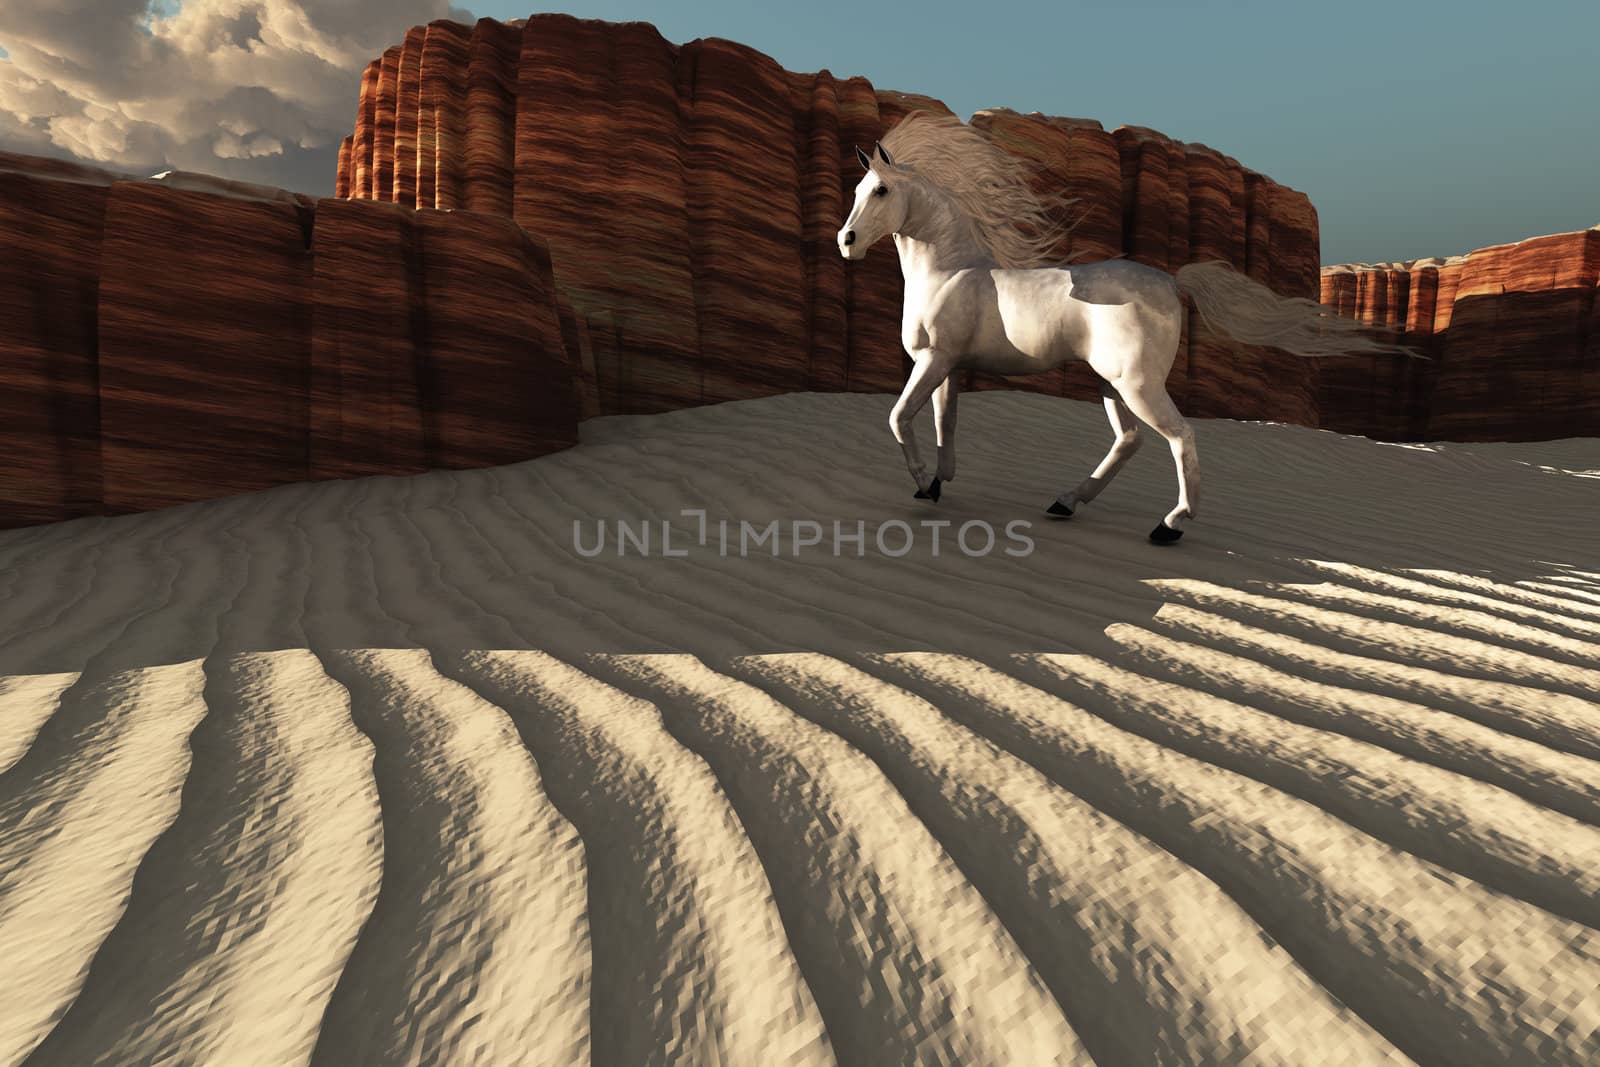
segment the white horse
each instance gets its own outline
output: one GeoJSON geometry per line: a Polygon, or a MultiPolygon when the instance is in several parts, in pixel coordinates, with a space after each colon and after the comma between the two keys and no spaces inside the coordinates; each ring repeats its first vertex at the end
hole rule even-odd
{"type": "Polygon", "coordinates": [[[1140,446],[1138,418],[1167,440],[1175,458],[1178,502],[1149,536],[1157,544],[1175,543],[1198,510],[1200,483],[1194,433],[1167,393],[1164,384],[1175,357],[1185,312],[1181,293],[1190,294],[1208,325],[1242,342],[1271,345],[1305,357],[1361,352],[1417,355],[1405,347],[1377,342],[1360,325],[1309,299],[1281,297],[1222,263],[1189,264],[1173,274],[1125,259],[1047,267],[1062,230],[1050,222],[1052,211],[1071,201],[1042,201],[1030,190],[1021,161],[954,117],[920,110],[909,114],[875,146],[875,159],[855,148],[866,174],[856,188],[854,204],[836,239],[844,259],[860,259],[885,234],[893,234],[905,279],[901,340],[914,365],[889,420],[921,498],[937,501],[955,472],[956,372],[970,368],[1005,375],[1037,374],[1076,360],[1086,361],[1102,380],[1101,394],[1116,440],[1092,474],[1051,503],[1046,513],[1062,518],[1096,497],[1140,446]],[[912,420],[932,396],[938,448],[936,470],[930,475],[918,451],[912,420]]]}

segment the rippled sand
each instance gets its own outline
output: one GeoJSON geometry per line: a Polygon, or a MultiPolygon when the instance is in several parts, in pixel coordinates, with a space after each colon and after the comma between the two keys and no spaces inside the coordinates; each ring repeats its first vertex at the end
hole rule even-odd
{"type": "Polygon", "coordinates": [[[1175,495],[1170,459],[1158,441],[1073,520],[1049,523],[1039,509],[1094,466],[1110,439],[1098,406],[1017,393],[963,397],[960,470],[938,506],[917,501],[885,424],[891,397],[805,394],[586,424],[581,448],[496,470],[304,485],[136,516],[0,533],[0,1062],[260,1064],[1087,1064],[1596,1063],[1600,1007],[1600,441],[1400,447],[1274,424],[1197,423],[1205,508],[1180,545],[1161,549],[1144,538],[1175,495]],[[652,521],[651,554],[581,556],[572,524],[652,521]],[[719,554],[717,520],[784,525],[782,553],[719,554]],[[917,534],[906,556],[880,554],[872,529],[898,518],[917,534]],[[976,519],[1001,532],[988,555],[963,554],[954,533],[976,519]],[[866,523],[865,555],[831,552],[833,521],[866,523]],[[793,553],[790,520],[819,522],[823,541],[793,553]],[[1028,521],[1031,555],[1005,555],[1009,521],[1028,521]],[[937,556],[923,519],[948,520],[937,556]]]}

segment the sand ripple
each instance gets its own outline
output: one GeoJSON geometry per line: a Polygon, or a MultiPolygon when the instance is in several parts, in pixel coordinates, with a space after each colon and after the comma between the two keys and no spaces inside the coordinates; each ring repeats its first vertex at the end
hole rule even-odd
{"type": "MultiPolygon", "coordinates": [[[[1540,445],[1385,446],[1289,426],[1200,423],[1207,512],[1176,550],[1143,540],[1173,493],[1166,456],[1141,456],[1105,496],[1067,523],[1045,524],[1037,510],[1096,462],[1108,436],[1095,406],[1014,393],[964,399],[961,471],[938,508],[915,502],[884,426],[888,397],[799,395],[586,424],[580,449],[497,470],[298,486],[151,514],[0,533],[0,1064],[479,1064],[1592,1064],[1600,1042],[1600,541],[1592,482],[1539,463],[1540,445]],[[951,521],[938,555],[924,535],[904,557],[811,551],[721,556],[716,521],[951,521]],[[688,544],[698,525],[680,509],[705,509],[713,541],[682,556],[578,555],[572,523],[647,518],[688,544]],[[1033,554],[972,557],[954,547],[955,528],[973,519],[1032,521],[1033,554]]],[[[1563,442],[1575,468],[1600,468],[1600,442],[1563,442]]]]}

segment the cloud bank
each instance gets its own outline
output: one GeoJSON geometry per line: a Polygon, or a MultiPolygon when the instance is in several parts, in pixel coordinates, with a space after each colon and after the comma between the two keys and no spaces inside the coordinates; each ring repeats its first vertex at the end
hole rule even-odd
{"type": "Polygon", "coordinates": [[[178,167],[331,195],[339,140],[353,125],[361,69],[412,26],[445,16],[471,22],[472,15],[444,0],[182,0],[0,0],[0,150],[70,157],[142,174],[178,167]]]}

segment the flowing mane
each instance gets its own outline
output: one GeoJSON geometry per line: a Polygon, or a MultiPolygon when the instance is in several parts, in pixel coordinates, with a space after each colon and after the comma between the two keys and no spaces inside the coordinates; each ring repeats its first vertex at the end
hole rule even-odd
{"type": "Polygon", "coordinates": [[[1063,262],[1058,247],[1071,228],[1057,221],[1075,200],[1061,196],[1040,197],[1029,185],[1030,167],[1021,159],[993,145],[986,137],[954,116],[919,109],[908,114],[880,140],[896,162],[953,199],[959,208],[972,218],[986,247],[1002,267],[1020,269],[1059,265],[1063,262]]]}

